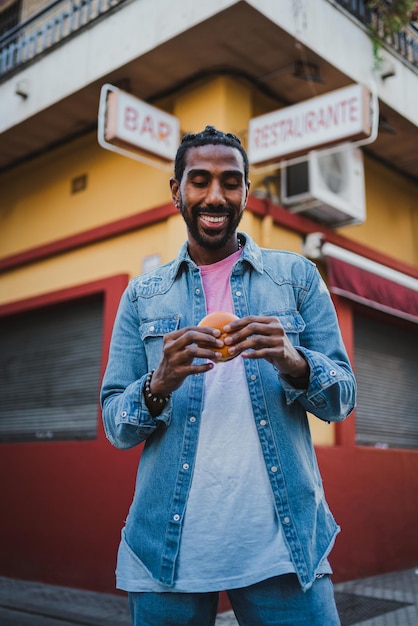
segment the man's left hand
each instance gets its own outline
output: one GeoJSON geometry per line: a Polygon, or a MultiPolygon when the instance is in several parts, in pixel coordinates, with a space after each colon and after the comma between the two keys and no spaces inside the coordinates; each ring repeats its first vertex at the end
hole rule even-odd
{"type": "Polygon", "coordinates": [[[263,358],[270,362],[283,374],[295,378],[303,378],[308,374],[309,368],[308,363],[292,344],[279,320],[272,316],[256,316],[252,315],[232,321],[224,330],[229,333],[224,343],[229,346],[229,352],[235,356],[239,354],[244,358],[253,359],[263,358]]]}

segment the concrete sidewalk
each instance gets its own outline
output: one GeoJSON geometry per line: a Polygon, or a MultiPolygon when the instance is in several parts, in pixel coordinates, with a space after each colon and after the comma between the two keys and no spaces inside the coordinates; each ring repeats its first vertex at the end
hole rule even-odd
{"type": "MultiPolygon", "coordinates": [[[[0,626],[130,626],[126,597],[113,594],[106,594],[0,577],[0,626]]],[[[418,568],[378,576],[356,580],[335,585],[336,598],[341,620],[342,626],[418,626],[418,568]]],[[[229,612],[218,615],[216,626],[238,626],[233,613],[229,612]]]]}

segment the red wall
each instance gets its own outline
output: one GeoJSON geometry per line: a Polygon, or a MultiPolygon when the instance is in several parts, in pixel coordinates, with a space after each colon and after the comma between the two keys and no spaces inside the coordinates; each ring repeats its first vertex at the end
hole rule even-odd
{"type": "MultiPolygon", "coordinates": [[[[140,450],[119,451],[106,440],[98,413],[98,438],[92,441],[46,442],[0,444],[0,490],[3,506],[0,518],[1,548],[0,575],[104,591],[114,591],[114,565],[120,534],[133,491],[140,450]]],[[[0,316],[28,310],[97,293],[104,293],[102,373],[107,361],[107,353],[114,319],[121,294],[128,281],[128,275],[121,275],[0,307],[0,316]]]]}
{"type": "Polygon", "coordinates": [[[327,499],[335,517],[342,529],[330,558],[334,571],[334,581],[340,581],[414,567],[418,560],[418,544],[416,537],[418,514],[418,451],[382,449],[350,446],[337,448],[318,448],[317,453],[324,482],[327,499]]]}
{"type": "Polygon", "coordinates": [[[11,577],[104,591],[114,591],[114,565],[119,536],[133,488],[139,451],[120,452],[111,447],[101,432],[98,440],[90,442],[49,442],[1,445],[0,481],[3,504],[1,523],[2,548],[1,575],[11,577]]]}
{"type": "MultiPolygon", "coordinates": [[[[415,566],[418,559],[418,544],[415,537],[418,520],[418,450],[381,449],[356,445],[355,411],[345,422],[336,425],[336,445],[331,447],[316,447],[317,454],[328,503],[342,531],[338,537],[330,558],[334,571],[334,581],[342,581],[415,566]]],[[[341,329],[350,359],[355,371],[355,360],[353,352],[353,309],[348,301],[335,296],[334,300],[341,329]]]]}
{"type": "MultiPolygon", "coordinates": [[[[90,442],[37,443],[1,445],[0,480],[3,505],[1,520],[2,554],[0,575],[104,591],[114,591],[114,567],[120,532],[131,500],[139,454],[138,450],[118,451],[109,444],[101,430],[98,440],[90,442]]],[[[417,561],[416,523],[418,519],[418,454],[414,451],[388,450],[338,446],[317,449],[318,456],[328,501],[335,516],[342,529],[331,556],[335,582],[415,566],[417,561]]]]}

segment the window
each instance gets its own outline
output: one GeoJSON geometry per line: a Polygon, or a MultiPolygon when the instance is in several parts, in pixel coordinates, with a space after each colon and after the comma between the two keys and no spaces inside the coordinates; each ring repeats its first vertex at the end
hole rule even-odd
{"type": "Polygon", "coordinates": [[[5,0],[7,1],[0,6],[0,36],[8,31],[19,23],[21,0],[15,0],[9,1],[5,0]]]}
{"type": "Polygon", "coordinates": [[[3,317],[0,326],[0,368],[2,383],[2,400],[0,404],[0,442],[20,441],[93,439],[97,434],[98,395],[101,361],[103,313],[103,295],[95,295],[3,317]]]}
{"type": "Polygon", "coordinates": [[[356,413],[356,442],[361,445],[373,445],[379,447],[418,448],[418,396],[417,373],[418,367],[417,332],[411,324],[410,329],[364,315],[354,313],[354,362],[358,388],[358,405],[356,413]]]}

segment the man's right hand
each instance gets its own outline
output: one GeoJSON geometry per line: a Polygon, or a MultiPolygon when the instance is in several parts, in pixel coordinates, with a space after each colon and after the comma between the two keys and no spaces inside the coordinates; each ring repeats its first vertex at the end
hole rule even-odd
{"type": "MultiPolygon", "coordinates": [[[[150,392],[160,398],[166,397],[182,385],[187,376],[194,374],[203,373],[213,368],[214,362],[220,361],[222,354],[216,350],[224,345],[219,338],[221,334],[220,330],[193,326],[174,331],[165,335],[163,343],[163,351],[161,361],[153,373],[150,385],[150,392]],[[194,363],[197,358],[207,360],[203,363],[194,363]]],[[[163,406],[158,406],[145,396],[146,403],[154,417],[162,411],[163,406]]]]}

